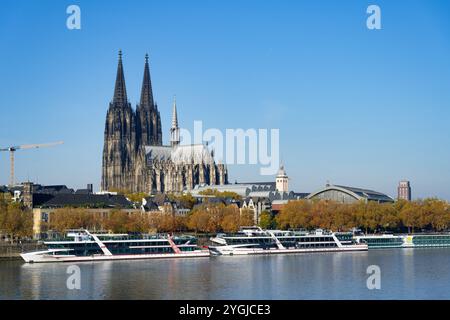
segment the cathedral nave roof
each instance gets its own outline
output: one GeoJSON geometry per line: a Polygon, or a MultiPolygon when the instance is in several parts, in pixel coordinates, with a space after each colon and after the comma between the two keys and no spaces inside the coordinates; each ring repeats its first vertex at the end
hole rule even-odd
{"type": "Polygon", "coordinates": [[[146,146],[145,149],[146,155],[153,160],[165,161],[170,160],[175,164],[183,164],[192,163],[196,164],[205,163],[212,163],[214,160],[211,154],[206,146],[201,144],[197,144],[193,145],[179,145],[174,147],[166,146],[146,146]]]}

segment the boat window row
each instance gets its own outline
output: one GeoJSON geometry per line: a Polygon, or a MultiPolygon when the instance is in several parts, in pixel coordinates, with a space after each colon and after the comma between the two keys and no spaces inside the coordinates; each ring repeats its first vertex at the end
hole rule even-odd
{"type": "Polygon", "coordinates": [[[174,253],[173,249],[170,247],[155,247],[157,248],[151,247],[153,248],[111,248],[110,250],[113,255],[125,254],[129,255],[142,254],[151,254],[170,253],[174,253]]]}
{"type": "Polygon", "coordinates": [[[48,244],[48,248],[53,249],[71,249],[88,248],[88,249],[92,248],[99,249],[99,247],[96,242],[90,243],[78,243],[75,242],[71,243],[56,243],[48,244]]]}
{"type": "Polygon", "coordinates": [[[323,237],[307,237],[297,238],[295,239],[299,242],[334,242],[334,241],[333,237],[329,236],[325,236],[323,237]]]}
{"type": "Polygon", "coordinates": [[[155,242],[151,241],[153,242],[119,242],[105,243],[105,244],[108,248],[123,247],[143,246],[167,246],[169,245],[168,241],[163,241],[155,242]]]}
{"type": "Polygon", "coordinates": [[[271,238],[254,238],[248,237],[250,238],[227,238],[226,240],[227,244],[231,245],[242,244],[253,244],[258,243],[269,244],[274,243],[274,240],[271,238]]]}
{"type": "Polygon", "coordinates": [[[446,238],[437,238],[419,239],[413,238],[413,244],[416,246],[450,246],[450,238],[444,239],[446,238]]]}
{"type": "Polygon", "coordinates": [[[403,243],[403,239],[399,238],[364,238],[360,241],[369,244],[393,244],[393,243],[397,244],[401,244],[403,243]]]}
{"type": "Polygon", "coordinates": [[[332,248],[337,247],[337,245],[334,241],[333,243],[318,243],[314,244],[310,243],[298,243],[296,247],[300,249],[301,248],[311,248],[309,249],[318,248],[332,248]]]}

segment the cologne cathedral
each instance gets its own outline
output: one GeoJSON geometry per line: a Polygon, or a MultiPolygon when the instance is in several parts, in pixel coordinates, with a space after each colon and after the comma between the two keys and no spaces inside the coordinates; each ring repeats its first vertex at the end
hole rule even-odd
{"type": "Polygon", "coordinates": [[[181,145],[178,124],[176,102],[173,103],[172,120],[170,131],[170,146],[163,145],[160,113],[153,97],[148,58],[146,54],[140,102],[134,111],[128,101],[121,53],[120,51],[114,93],[112,101],[109,105],[105,123],[101,186],[103,191],[114,191],[143,192],[152,194],[166,192],[177,192],[189,191],[197,185],[221,185],[229,183],[226,165],[216,164],[213,153],[204,144],[194,145],[181,145]]]}

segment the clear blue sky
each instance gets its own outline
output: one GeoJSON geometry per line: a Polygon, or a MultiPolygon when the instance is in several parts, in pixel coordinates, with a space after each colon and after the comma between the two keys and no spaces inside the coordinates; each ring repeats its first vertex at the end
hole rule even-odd
{"type": "MultiPolygon", "coordinates": [[[[0,90],[0,146],[65,140],[65,145],[47,149],[17,151],[16,156],[16,174],[18,182],[29,179],[44,184],[64,184],[76,188],[92,182],[97,188],[100,180],[105,114],[113,93],[118,50],[123,49],[125,74],[129,100],[135,106],[139,98],[145,53],[149,52],[154,93],[161,111],[164,139],[168,140],[172,95],[177,95],[180,125],[191,129],[195,120],[203,120],[205,127],[226,128],[280,128],[281,154],[294,191],[309,192],[322,187],[326,182],[374,189],[395,196],[399,179],[411,179],[414,197],[438,196],[450,200],[450,1],[261,1],[257,0],[235,1],[2,1],[0,14],[1,65],[0,90]],[[369,4],[378,4],[382,11],[382,30],[371,31],[366,28],[366,9],[369,4]],[[67,30],[66,25],[66,7],[75,3],[81,7],[81,30],[67,30]]],[[[231,166],[230,181],[268,180],[272,177],[259,177],[259,166],[241,167],[231,166]]],[[[0,184],[8,184],[9,161],[7,152],[0,155],[0,184]]]]}

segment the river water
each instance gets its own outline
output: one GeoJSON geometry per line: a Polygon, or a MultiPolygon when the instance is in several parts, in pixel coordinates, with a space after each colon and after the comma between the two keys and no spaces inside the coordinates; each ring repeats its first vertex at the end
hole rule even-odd
{"type": "Polygon", "coordinates": [[[71,264],[58,263],[46,264],[25,264],[20,261],[0,261],[0,299],[450,299],[450,248],[434,249],[396,249],[372,250],[368,252],[324,253],[267,256],[219,257],[188,259],[171,259],[132,261],[117,261],[78,263],[81,289],[68,289],[67,282],[69,275],[66,271],[71,264]],[[367,268],[373,264],[380,268],[380,289],[369,290],[367,286],[367,268]]]}

